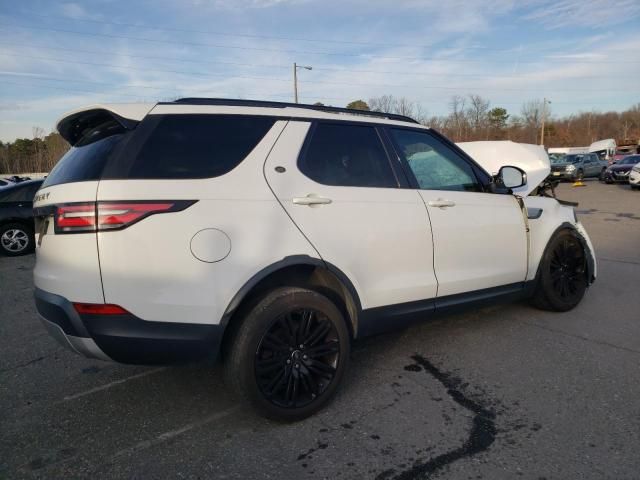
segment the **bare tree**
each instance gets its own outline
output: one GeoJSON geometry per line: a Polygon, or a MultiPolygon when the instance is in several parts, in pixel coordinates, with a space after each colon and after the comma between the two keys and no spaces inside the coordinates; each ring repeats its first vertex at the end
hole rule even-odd
{"type": "Polygon", "coordinates": [[[469,106],[467,110],[467,114],[470,121],[474,140],[483,139],[488,139],[488,114],[490,105],[490,101],[485,99],[479,95],[473,94],[468,95],[469,102],[469,106]]]}
{"type": "Polygon", "coordinates": [[[397,101],[392,95],[381,95],[383,96],[371,98],[368,103],[371,110],[380,112],[389,113],[395,113],[397,101]]]}
{"type": "Polygon", "coordinates": [[[538,131],[541,125],[543,108],[543,102],[540,100],[533,100],[525,102],[522,106],[521,111],[525,131],[526,130],[525,134],[530,142],[534,143],[538,143],[538,131]]]}
{"type": "Polygon", "coordinates": [[[465,113],[465,108],[466,102],[465,98],[455,94],[451,99],[449,104],[450,106],[450,117],[455,131],[454,140],[461,141],[465,139],[465,128],[467,121],[465,113]]]}

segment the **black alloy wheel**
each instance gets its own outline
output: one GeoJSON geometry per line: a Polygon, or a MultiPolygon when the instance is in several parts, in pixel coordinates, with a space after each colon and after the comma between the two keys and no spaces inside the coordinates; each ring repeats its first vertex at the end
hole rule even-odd
{"type": "Polygon", "coordinates": [[[271,402],[280,407],[289,408],[299,408],[308,405],[325,392],[335,377],[338,364],[340,360],[340,347],[336,328],[322,312],[304,308],[291,311],[278,317],[264,335],[258,347],[255,358],[255,371],[257,383],[262,394],[271,402]]]}
{"type": "Polygon", "coordinates": [[[544,310],[559,311],[567,311],[578,305],[585,294],[588,284],[587,262],[585,248],[575,232],[567,229],[559,232],[550,241],[541,260],[536,287],[532,300],[533,305],[544,310]]]}
{"type": "Polygon", "coordinates": [[[550,275],[554,289],[558,294],[560,298],[566,301],[571,301],[581,291],[581,287],[584,283],[586,261],[583,248],[575,237],[567,237],[556,245],[552,253],[550,264],[550,275]]]}
{"type": "Polygon", "coordinates": [[[346,320],[346,315],[338,305],[320,292],[300,287],[279,287],[254,298],[242,308],[223,349],[226,384],[247,401],[263,416],[280,421],[294,421],[303,419],[323,408],[335,395],[348,365],[351,339],[346,320]]]}

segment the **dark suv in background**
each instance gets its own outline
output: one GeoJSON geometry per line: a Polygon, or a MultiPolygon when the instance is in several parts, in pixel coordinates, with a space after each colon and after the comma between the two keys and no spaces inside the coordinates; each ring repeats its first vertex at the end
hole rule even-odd
{"type": "Polygon", "coordinates": [[[600,159],[596,153],[585,153],[583,154],[569,154],[559,159],[551,159],[551,170],[550,177],[554,179],[578,181],[588,177],[602,177],[603,174],[607,167],[607,162],[600,159]]]}
{"type": "Polygon", "coordinates": [[[35,245],[33,210],[33,200],[36,193],[42,184],[44,180],[31,180],[22,182],[0,189],[0,253],[9,256],[17,256],[32,252],[35,245]]]}

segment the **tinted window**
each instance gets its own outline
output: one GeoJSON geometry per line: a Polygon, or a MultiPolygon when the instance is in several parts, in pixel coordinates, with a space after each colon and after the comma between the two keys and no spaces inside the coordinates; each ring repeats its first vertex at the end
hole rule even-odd
{"type": "Polygon", "coordinates": [[[320,123],[315,126],[305,152],[299,161],[299,167],[302,173],[317,182],[325,185],[363,187],[397,187],[397,181],[389,163],[386,152],[374,127],[343,124],[320,123]]]}
{"type": "Polygon", "coordinates": [[[629,156],[625,158],[620,162],[618,163],[622,164],[629,164],[633,165],[639,162],[640,162],[640,156],[629,156]]]}
{"type": "Polygon", "coordinates": [[[471,165],[457,153],[432,136],[426,133],[397,129],[392,129],[392,134],[396,142],[418,182],[420,189],[431,190],[481,191],[471,165]]]}
{"type": "Polygon", "coordinates": [[[133,141],[137,145],[118,159],[117,170],[107,172],[105,176],[120,178],[150,178],[159,179],[206,178],[220,176],[230,171],[242,162],[261,140],[274,124],[275,119],[267,117],[254,117],[235,115],[202,115],[183,114],[175,115],[150,116],[138,127],[139,131],[133,141]]]}
{"type": "Polygon", "coordinates": [[[7,188],[0,192],[0,202],[32,202],[34,197],[42,182],[35,182],[7,188]]]}
{"type": "MultiPolygon", "coordinates": [[[[114,135],[103,137],[90,143],[79,142],[66,153],[58,162],[47,177],[43,186],[45,187],[58,184],[91,180],[98,180],[105,164],[110,155],[118,144],[122,142],[126,135],[119,133],[114,135]]],[[[95,135],[101,135],[101,132],[95,132],[95,135]]]]}

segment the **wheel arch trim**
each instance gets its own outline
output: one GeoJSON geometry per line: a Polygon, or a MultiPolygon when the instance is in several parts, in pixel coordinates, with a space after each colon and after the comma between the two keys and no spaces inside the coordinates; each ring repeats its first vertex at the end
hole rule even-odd
{"type": "Polygon", "coordinates": [[[547,253],[552,240],[561,230],[570,230],[576,237],[578,239],[584,250],[587,264],[587,281],[589,286],[595,282],[595,255],[588,241],[580,231],[574,224],[565,221],[555,229],[549,237],[542,254],[536,273],[536,283],[539,279],[540,271],[543,259],[547,253]]]}
{"type": "Polygon", "coordinates": [[[354,304],[354,310],[353,315],[355,318],[348,319],[354,336],[357,337],[358,329],[358,319],[362,311],[362,307],[359,294],[349,277],[337,267],[329,262],[306,255],[292,255],[284,258],[265,267],[256,273],[238,290],[229,303],[220,321],[220,325],[226,329],[231,318],[238,308],[256,286],[268,277],[286,268],[298,266],[308,266],[323,269],[334,276],[339,283],[345,288],[354,304]]]}

